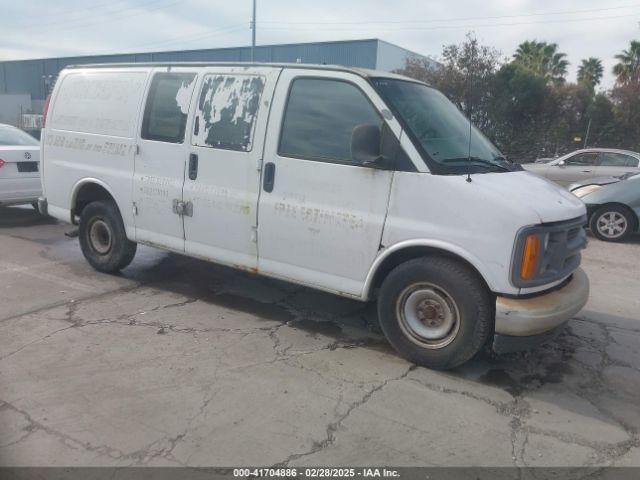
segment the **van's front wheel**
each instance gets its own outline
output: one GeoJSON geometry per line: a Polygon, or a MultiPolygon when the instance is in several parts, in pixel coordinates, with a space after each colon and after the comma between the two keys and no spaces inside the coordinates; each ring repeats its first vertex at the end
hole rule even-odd
{"type": "Polygon", "coordinates": [[[79,240],[83,254],[92,267],[99,271],[109,273],[118,271],[129,265],[134,258],[137,244],[127,239],[122,219],[116,205],[109,201],[95,201],[86,206],[81,213],[79,229],[79,240]]]}
{"type": "Polygon", "coordinates": [[[401,264],[390,273],[382,284],[378,300],[378,310],[381,328],[392,345],[402,356],[415,363],[429,368],[446,369],[461,365],[473,357],[484,345],[493,329],[493,311],[490,294],[476,273],[461,263],[445,257],[424,257],[401,264]]]}

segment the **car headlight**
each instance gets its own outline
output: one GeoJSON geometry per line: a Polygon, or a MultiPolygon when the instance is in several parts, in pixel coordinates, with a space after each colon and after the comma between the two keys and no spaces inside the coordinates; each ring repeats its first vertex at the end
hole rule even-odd
{"type": "Polygon", "coordinates": [[[589,185],[581,187],[572,190],[573,194],[580,198],[597,191],[601,189],[603,187],[600,185],[589,185]]]}

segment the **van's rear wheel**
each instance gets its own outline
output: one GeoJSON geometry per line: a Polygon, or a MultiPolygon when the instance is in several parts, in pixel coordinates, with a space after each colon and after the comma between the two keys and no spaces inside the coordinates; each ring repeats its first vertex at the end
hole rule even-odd
{"type": "Polygon", "coordinates": [[[401,264],[388,275],[381,287],[378,300],[378,310],[381,328],[392,345],[402,356],[419,365],[439,369],[447,369],[463,364],[474,356],[485,344],[493,329],[493,310],[491,296],[486,287],[476,273],[461,263],[445,257],[424,257],[401,264]]]}
{"type": "Polygon", "coordinates": [[[81,213],[79,229],[79,238],[82,251],[86,259],[96,270],[109,273],[118,271],[129,265],[135,256],[137,244],[127,239],[122,219],[116,205],[110,201],[95,201],[86,206],[81,213]]]}

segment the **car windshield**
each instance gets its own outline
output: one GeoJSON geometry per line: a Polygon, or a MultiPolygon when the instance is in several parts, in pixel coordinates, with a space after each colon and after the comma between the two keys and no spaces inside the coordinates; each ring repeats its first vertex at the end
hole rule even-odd
{"type": "Polygon", "coordinates": [[[17,128],[7,125],[0,125],[0,145],[5,146],[39,146],[39,141],[25,132],[17,128]]]}
{"type": "Polygon", "coordinates": [[[481,173],[500,171],[511,171],[511,165],[500,152],[475,126],[471,125],[468,119],[440,92],[423,84],[408,81],[385,78],[374,78],[372,81],[377,90],[398,117],[404,121],[404,126],[411,132],[413,139],[419,143],[428,166],[433,173],[446,174],[481,173]]]}

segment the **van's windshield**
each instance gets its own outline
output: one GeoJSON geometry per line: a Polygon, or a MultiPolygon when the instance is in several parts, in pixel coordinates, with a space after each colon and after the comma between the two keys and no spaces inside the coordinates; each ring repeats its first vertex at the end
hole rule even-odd
{"type": "Polygon", "coordinates": [[[512,170],[512,166],[499,151],[475,126],[471,126],[465,116],[440,92],[423,84],[408,81],[385,78],[373,78],[372,82],[379,93],[401,119],[421,148],[424,159],[432,173],[441,174],[485,173],[512,170]],[[471,143],[468,142],[471,133],[471,143]]]}

